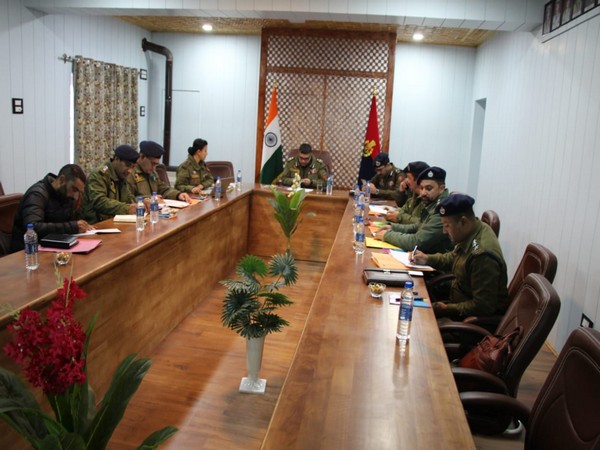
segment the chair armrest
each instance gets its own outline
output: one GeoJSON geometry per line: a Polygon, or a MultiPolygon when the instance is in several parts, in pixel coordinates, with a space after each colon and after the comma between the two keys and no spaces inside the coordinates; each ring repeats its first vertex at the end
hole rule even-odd
{"type": "Polygon", "coordinates": [[[490,333],[494,333],[497,328],[503,317],[499,315],[494,315],[492,316],[470,316],[464,319],[463,322],[479,326],[489,331],[490,333]]]}
{"type": "Polygon", "coordinates": [[[450,333],[458,335],[472,336],[476,336],[480,340],[487,336],[492,334],[486,329],[480,326],[474,324],[462,322],[448,322],[439,326],[439,329],[442,334],[446,333],[450,333]]]}
{"type": "Polygon", "coordinates": [[[463,356],[486,336],[492,334],[483,328],[470,324],[466,324],[462,322],[451,322],[440,325],[439,329],[450,361],[461,358],[463,356]]]}
{"type": "Polygon", "coordinates": [[[427,281],[427,285],[430,286],[434,286],[441,283],[449,281],[452,281],[455,277],[453,273],[442,273],[444,274],[437,275],[431,278],[427,281]]]}
{"type": "Polygon", "coordinates": [[[506,395],[496,393],[484,392],[464,392],[459,395],[464,408],[467,412],[471,412],[475,410],[481,410],[499,415],[509,415],[523,423],[527,427],[530,413],[530,409],[521,402],[514,398],[506,395]]]}
{"type": "Polygon", "coordinates": [[[507,387],[503,380],[494,375],[484,371],[475,369],[458,367],[453,367],[452,372],[459,392],[478,391],[496,393],[507,395],[509,395],[507,387]]]}

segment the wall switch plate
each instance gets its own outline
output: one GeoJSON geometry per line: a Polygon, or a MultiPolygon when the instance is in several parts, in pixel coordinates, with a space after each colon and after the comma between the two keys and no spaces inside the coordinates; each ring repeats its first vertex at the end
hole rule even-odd
{"type": "Polygon", "coordinates": [[[23,99],[21,98],[12,98],[12,110],[13,114],[23,114],[23,99]]]}
{"type": "Polygon", "coordinates": [[[581,326],[583,327],[594,328],[594,324],[589,317],[588,317],[584,314],[582,314],[580,325],[581,326]]]}

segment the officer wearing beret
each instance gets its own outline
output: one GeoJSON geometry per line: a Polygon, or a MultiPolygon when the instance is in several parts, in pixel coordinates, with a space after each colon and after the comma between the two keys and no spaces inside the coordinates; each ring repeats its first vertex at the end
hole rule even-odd
{"type": "Polygon", "coordinates": [[[88,176],[84,191],[83,206],[83,216],[91,224],[113,217],[118,214],[134,214],[136,209],[133,195],[127,183],[126,179],[140,156],[130,145],[120,145],[115,149],[114,156],[88,176]]]}
{"type": "Polygon", "coordinates": [[[183,192],[198,194],[203,190],[210,188],[214,183],[214,179],[205,162],[208,152],[208,144],[206,140],[198,138],[193,141],[193,146],[188,148],[189,157],[177,167],[175,188],[183,192]]]}
{"type": "Polygon", "coordinates": [[[283,172],[277,176],[273,183],[276,184],[279,182],[285,186],[292,186],[296,172],[301,177],[300,186],[306,188],[315,188],[318,180],[326,182],[329,175],[329,170],[326,165],[321,159],[315,158],[312,152],[312,148],[309,144],[303,143],[299,149],[298,156],[289,159],[285,165],[283,172]]]}
{"type": "Polygon", "coordinates": [[[449,238],[444,234],[440,214],[436,210],[436,206],[442,201],[448,197],[448,192],[445,186],[446,171],[438,167],[431,167],[424,170],[417,178],[417,183],[420,188],[419,197],[423,206],[421,210],[420,219],[417,224],[393,224],[384,226],[376,233],[375,238],[389,243],[406,250],[410,250],[417,246],[427,253],[445,252],[453,248],[449,238]]]}
{"type": "Polygon", "coordinates": [[[426,162],[420,161],[415,161],[409,163],[404,169],[406,176],[405,180],[401,182],[396,201],[400,209],[389,212],[386,216],[387,221],[403,224],[414,224],[419,222],[423,205],[419,196],[419,187],[417,181],[418,175],[430,166],[426,162]],[[407,197],[403,205],[401,198],[407,197]]]}
{"type": "Polygon", "coordinates": [[[400,188],[400,184],[406,177],[404,172],[394,166],[394,164],[390,162],[388,154],[382,152],[377,155],[373,163],[376,174],[370,181],[371,195],[378,198],[387,199],[395,199],[400,188]]]}
{"type": "Polygon", "coordinates": [[[505,314],[508,304],[507,279],[507,269],[497,237],[490,227],[475,217],[473,210],[474,198],[463,194],[454,194],[449,196],[437,206],[445,232],[456,246],[452,252],[428,255],[418,250],[411,258],[418,264],[427,264],[437,269],[451,271],[454,275],[448,300],[436,302],[432,305],[437,318],[449,318],[453,320],[462,320],[471,315],[484,316],[505,314]]]}
{"type": "Polygon", "coordinates": [[[155,169],[164,153],[163,147],[158,143],[151,141],[142,141],[140,144],[140,156],[135,166],[127,178],[127,181],[134,196],[135,197],[141,196],[148,199],[154,191],[160,196],[164,198],[181,200],[189,203],[191,200],[189,195],[171,187],[160,179],[155,169]]]}

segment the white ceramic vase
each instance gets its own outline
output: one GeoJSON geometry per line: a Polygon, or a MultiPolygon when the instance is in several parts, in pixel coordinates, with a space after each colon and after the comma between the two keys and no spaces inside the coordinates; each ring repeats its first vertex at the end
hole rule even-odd
{"type": "Polygon", "coordinates": [[[264,393],[266,388],[267,379],[260,379],[258,375],[261,367],[265,336],[258,338],[246,338],[246,352],[248,376],[242,378],[239,389],[240,392],[249,393],[264,393]]]}

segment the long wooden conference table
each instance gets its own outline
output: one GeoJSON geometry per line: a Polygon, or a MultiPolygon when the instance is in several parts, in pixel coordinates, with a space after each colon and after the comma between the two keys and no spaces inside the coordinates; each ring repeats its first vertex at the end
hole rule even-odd
{"type": "MultiPolygon", "coordinates": [[[[309,194],[304,209],[318,214],[302,225],[293,239],[293,251],[297,259],[325,262],[325,268],[290,369],[270,422],[262,447],[266,449],[296,448],[417,449],[475,449],[453,380],[432,309],[415,308],[410,343],[402,353],[395,339],[398,307],[385,301],[371,299],[361,277],[363,268],[371,265],[369,249],[364,255],[355,255],[352,246],[352,204],[346,192],[337,192],[332,196],[309,194]]],[[[272,218],[271,191],[257,186],[244,186],[242,193],[229,193],[219,202],[211,199],[180,211],[175,219],[163,220],[137,233],[134,224],[113,224],[111,220],[100,223],[100,227],[122,229],[120,234],[102,235],[103,244],[89,255],[75,255],[73,263],[60,270],[66,277],[71,272],[89,298],[76,305],[76,316],[86,325],[97,312],[99,316],[89,350],[89,377],[99,399],[103,395],[119,362],[131,352],[145,357],[203,300],[206,291],[231,273],[238,259],[247,253],[268,257],[286,247],[278,223],[272,218]]],[[[43,310],[55,296],[56,290],[52,253],[41,253],[39,270],[29,273],[25,272],[23,253],[19,252],[0,259],[0,304],[10,303],[15,310],[27,306],[43,310]]],[[[1,424],[0,448],[21,448],[1,424]]],[[[9,337],[5,327],[12,317],[4,312],[0,317],[0,344],[4,345],[9,337]]],[[[16,366],[1,353],[0,364],[15,371],[16,366]]],[[[426,292],[421,278],[415,278],[417,291],[426,292]]]]}

